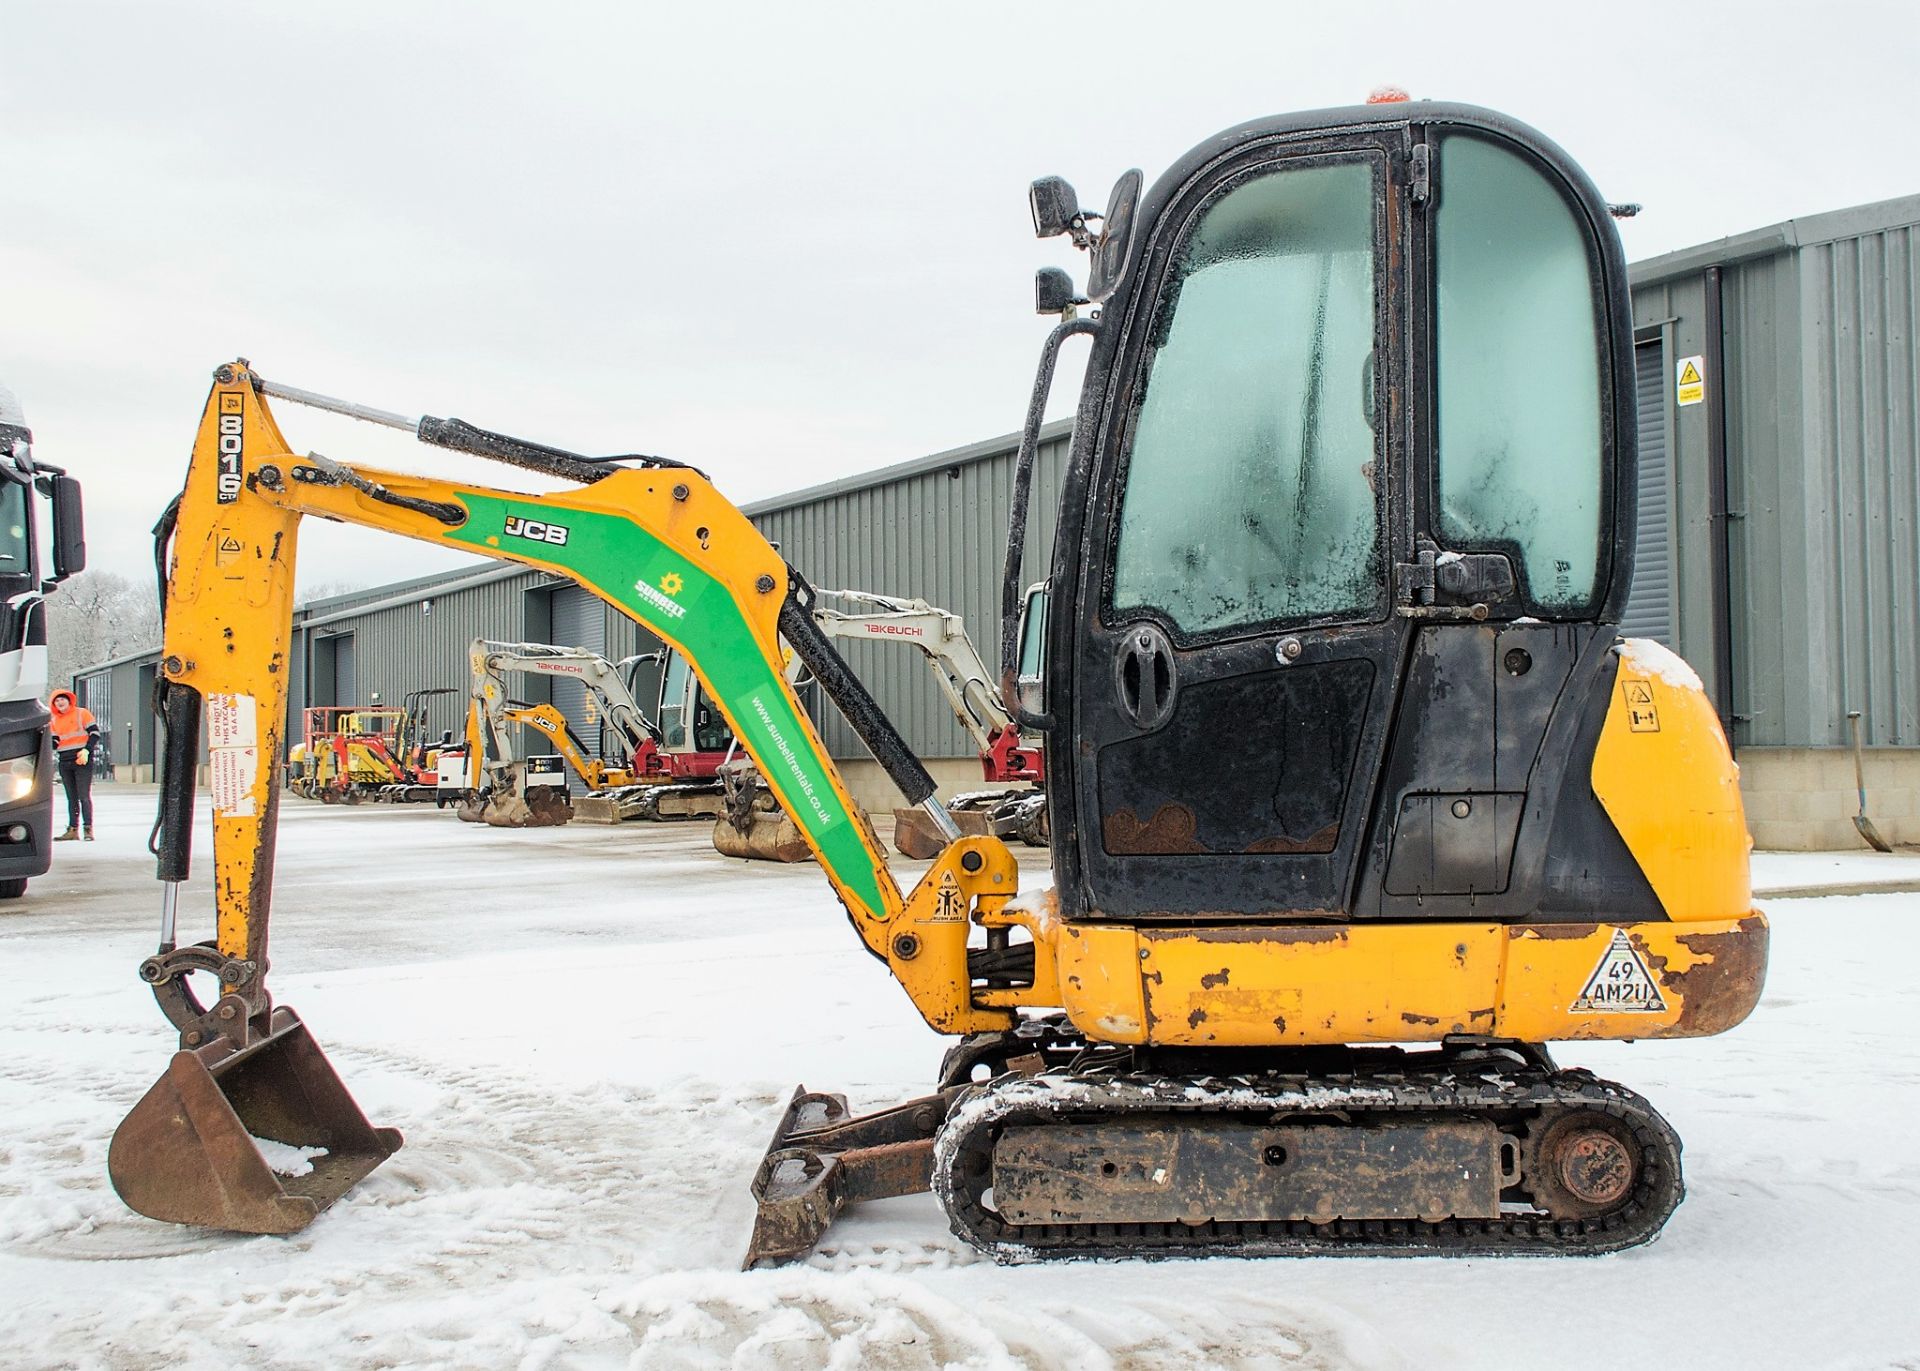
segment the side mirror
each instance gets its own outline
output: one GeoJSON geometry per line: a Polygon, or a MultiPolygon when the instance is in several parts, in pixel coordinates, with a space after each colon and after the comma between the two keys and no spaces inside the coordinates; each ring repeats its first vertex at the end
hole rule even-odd
{"type": "Polygon", "coordinates": [[[1069,273],[1061,267],[1048,267],[1037,270],[1035,278],[1035,308],[1039,315],[1064,315],[1076,305],[1087,303],[1085,298],[1079,296],[1069,273]]]}
{"type": "Polygon", "coordinates": [[[55,582],[61,581],[83,570],[87,561],[81,484],[75,477],[60,475],[53,478],[51,491],[52,503],[53,542],[52,555],[55,582]]]}
{"type": "Polygon", "coordinates": [[[1015,683],[1020,709],[1027,714],[1036,716],[1044,712],[1044,662],[1048,593],[1046,581],[1027,588],[1020,621],[1018,670],[1015,683]]]}
{"type": "Polygon", "coordinates": [[[1087,292],[1091,301],[1105,301],[1118,286],[1124,270],[1143,182],[1143,175],[1139,169],[1132,169],[1121,176],[1113,188],[1101,226],[1101,231],[1092,249],[1092,263],[1087,292]]]}
{"type": "Polygon", "coordinates": [[[1067,181],[1057,175],[1037,179],[1031,185],[1029,195],[1030,209],[1036,236],[1043,239],[1060,236],[1078,229],[1084,232],[1084,225],[1075,191],[1067,181]]]}

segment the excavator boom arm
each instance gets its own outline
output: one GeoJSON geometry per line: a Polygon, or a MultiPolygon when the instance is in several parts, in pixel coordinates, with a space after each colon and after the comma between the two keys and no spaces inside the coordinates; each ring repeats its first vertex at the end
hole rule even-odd
{"type": "MultiPolygon", "coordinates": [[[[888,928],[906,904],[874,837],[781,669],[780,635],[804,640],[812,620],[790,604],[807,590],[745,516],[691,468],[589,467],[592,483],[535,495],[385,472],[292,452],[265,400],[269,389],[239,363],[220,369],[205,409],[185,490],[175,509],[162,674],[174,751],[188,755],[204,701],[213,771],[218,946],[222,954],[264,968],[277,790],[272,781],[284,729],[296,536],[302,516],[317,515],[540,568],[584,586],[684,654],[789,813],[794,815],[865,943],[884,957],[888,928]]],[[[169,912],[185,875],[192,800],[190,760],[180,762],[165,799],[161,872],[169,912]]],[[[877,710],[830,648],[813,666],[835,699],[877,710]]],[[[912,758],[888,724],[879,730],[883,764],[912,758]]],[[[819,657],[819,640],[795,643],[805,656],[819,657]]],[[[871,740],[874,717],[854,721],[871,740]]],[[[320,398],[273,386],[301,401],[320,398]]]]}
{"type": "MultiPolygon", "coordinates": [[[[605,773],[603,765],[597,758],[592,757],[574,733],[564,715],[552,704],[509,704],[500,714],[502,729],[508,724],[516,724],[534,729],[548,740],[575,774],[591,789],[602,786],[605,773]]],[[[512,754],[502,754],[510,763],[512,754]]]]}

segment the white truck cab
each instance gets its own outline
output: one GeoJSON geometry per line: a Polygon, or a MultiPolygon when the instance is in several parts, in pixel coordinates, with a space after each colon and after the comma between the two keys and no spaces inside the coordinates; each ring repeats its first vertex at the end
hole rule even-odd
{"type": "Polygon", "coordinates": [[[44,594],[86,565],[80,483],[61,469],[34,461],[31,432],[13,394],[0,386],[0,898],[20,898],[30,878],[49,869],[55,771],[46,698],[49,686],[44,594]],[[51,505],[51,575],[43,577],[39,501],[51,505]]]}

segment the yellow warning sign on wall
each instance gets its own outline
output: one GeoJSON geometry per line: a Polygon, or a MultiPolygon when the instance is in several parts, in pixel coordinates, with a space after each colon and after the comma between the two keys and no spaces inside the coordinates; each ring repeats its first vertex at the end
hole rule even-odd
{"type": "Polygon", "coordinates": [[[1704,356],[1695,355],[1681,358],[1676,365],[1676,405],[1686,406],[1702,403],[1705,397],[1704,366],[1704,356]]]}

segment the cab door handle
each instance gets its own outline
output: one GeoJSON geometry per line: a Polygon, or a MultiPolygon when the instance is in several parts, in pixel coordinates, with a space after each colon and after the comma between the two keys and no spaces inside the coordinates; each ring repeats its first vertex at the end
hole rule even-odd
{"type": "Polygon", "coordinates": [[[1154,624],[1141,624],[1128,627],[1121,638],[1115,658],[1114,678],[1122,713],[1143,731],[1158,728],[1171,716],[1178,693],[1178,684],[1172,647],[1165,634],[1154,624]]]}

